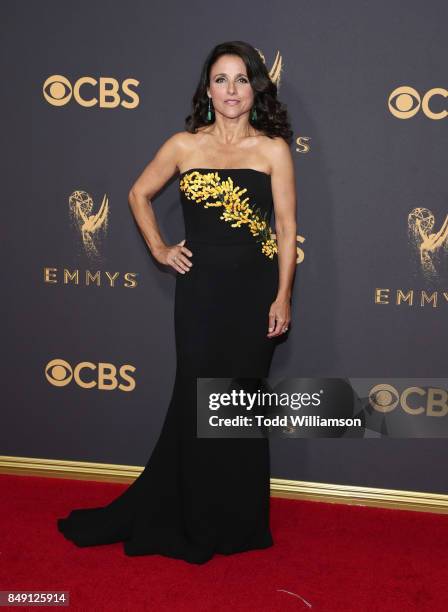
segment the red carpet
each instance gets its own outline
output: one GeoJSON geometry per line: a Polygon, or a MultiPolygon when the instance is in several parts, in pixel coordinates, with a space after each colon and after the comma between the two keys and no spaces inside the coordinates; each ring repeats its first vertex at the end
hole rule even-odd
{"type": "Polygon", "coordinates": [[[271,503],[271,524],[275,545],[269,549],[230,556],[217,555],[206,565],[192,566],[183,561],[154,555],[145,557],[125,557],[120,544],[80,549],[65,539],[56,529],[56,517],[64,516],[73,508],[106,504],[128,485],[44,478],[0,475],[1,496],[0,513],[0,590],[70,590],[71,611],[182,611],[209,612],[250,610],[263,611],[341,611],[371,612],[448,611],[448,516],[272,498],[271,503]]]}

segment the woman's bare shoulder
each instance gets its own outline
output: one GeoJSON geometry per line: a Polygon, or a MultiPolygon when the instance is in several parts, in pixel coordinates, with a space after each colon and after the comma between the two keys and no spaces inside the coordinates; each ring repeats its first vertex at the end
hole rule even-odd
{"type": "Polygon", "coordinates": [[[167,164],[179,168],[179,166],[182,162],[182,159],[186,156],[193,146],[193,142],[191,138],[192,134],[186,131],[180,131],[172,134],[165,138],[165,139],[161,144],[154,158],[156,162],[160,159],[161,163],[167,164]]]}
{"type": "Polygon", "coordinates": [[[209,137],[207,133],[208,126],[204,126],[205,129],[200,128],[194,133],[186,131],[180,131],[175,133],[167,140],[165,144],[171,151],[176,160],[176,163],[179,170],[184,165],[184,161],[190,159],[201,150],[209,137]]]}
{"type": "Polygon", "coordinates": [[[201,136],[202,138],[203,131],[199,128],[197,133],[193,133],[186,131],[180,131],[173,134],[166,140],[165,144],[172,148],[177,150],[182,155],[187,154],[200,144],[201,136]]]}
{"type": "Polygon", "coordinates": [[[198,127],[195,133],[191,132],[185,130],[174,133],[171,137],[172,138],[182,142],[190,143],[196,140],[200,136],[208,131],[208,126],[202,126],[198,127]]]}
{"type": "Polygon", "coordinates": [[[280,136],[276,136],[270,137],[267,136],[263,138],[263,146],[266,152],[272,156],[280,155],[284,156],[288,156],[290,154],[290,145],[286,142],[284,138],[280,136]]]}

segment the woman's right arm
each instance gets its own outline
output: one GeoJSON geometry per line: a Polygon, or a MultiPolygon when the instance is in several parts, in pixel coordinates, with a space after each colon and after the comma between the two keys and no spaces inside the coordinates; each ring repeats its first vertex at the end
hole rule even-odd
{"type": "Polygon", "coordinates": [[[185,141],[182,133],[176,133],[167,140],[160,148],[154,157],[146,166],[129,191],[128,200],[132,212],[148,247],[157,261],[166,265],[171,265],[176,271],[184,273],[190,269],[192,262],[188,259],[193,253],[183,245],[184,240],[172,246],[166,245],[161,235],[152,204],[152,199],[178,169],[178,161],[181,157],[185,141]]]}

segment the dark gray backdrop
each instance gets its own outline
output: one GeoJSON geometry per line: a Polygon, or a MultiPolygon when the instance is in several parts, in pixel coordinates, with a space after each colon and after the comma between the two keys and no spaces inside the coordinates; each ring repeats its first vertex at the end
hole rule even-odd
{"type": "MultiPolygon", "coordinates": [[[[299,234],[305,238],[293,299],[293,323],[288,341],[277,348],[271,374],[298,377],[444,377],[447,373],[447,266],[440,265],[437,278],[426,279],[415,260],[406,232],[408,214],[417,205],[432,210],[437,230],[448,212],[446,167],[447,119],[433,120],[421,110],[405,121],[389,112],[388,97],[399,85],[414,87],[422,96],[434,87],[447,87],[446,54],[447,4],[441,0],[397,2],[327,1],[188,2],[110,1],[46,2],[2,2],[2,27],[3,207],[4,322],[3,407],[0,454],[7,455],[144,465],[159,434],[171,393],[175,369],[173,306],[175,275],[153,261],[132,217],[126,197],[131,184],[167,137],[183,128],[203,60],[215,43],[235,39],[246,40],[262,51],[270,68],[278,50],[283,60],[279,97],[288,105],[297,141],[292,148],[296,164],[299,234]],[[136,79],[139,104],[135,109],[80,106],[73,98],[63,107],[52,106],[42,95],[43,84],[50,75],[64,75],[72,85],[81,77],[136,79]],[[74,365],[84,362],[134,365],[135,391],[85,389],[73,382],[63,387],[52,386],[45,377],[46,364],[57,357],[74,365]],[[109,226],[101,247],[102,261],[96,262],[79,247],[79,237],[70,224],[68,198],[77,189],[91,194],[96,212],[105,193],[109,199],[109,226]],[[438,291],[438,307],[395,304],[396,289],[438,291]],[[101,286],[85,286],[85,270],[101,271],[101,286]],[[80,271],[80,284],[63,284],[63,269],[80,271]],[[375,304],[375,289],[391,289],[389,304],[375,304]],[[125,287],[124,273],[136,273],[137,287],[125,287]],[[56,283],[45,282],[45,268],[55,268],[56,283]],[[105,272],[120,273],[114,288],[108,284],[105,272]]],[[[439,492],[447,492],[448,445],[444,439],[318,440],[276,440],[272,445],[272,477],[439,492]]],[[[171,244],[184,238],[176,177],[153,201],[164,238],[171,244]]],[[[431,102],[437,113],[448,107],[441,95],[431,102]]],[[[100,95],[98,86],[86,87],[83,96],[100,95]]],[[[97,374],[84,372],[83,378],[97,380],[97,374]]]]}

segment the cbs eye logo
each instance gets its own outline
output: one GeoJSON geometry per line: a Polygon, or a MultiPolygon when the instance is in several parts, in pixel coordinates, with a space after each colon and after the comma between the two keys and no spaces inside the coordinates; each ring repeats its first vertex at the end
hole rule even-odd
{"type": "Polygon", "coordinates": [[[138,86],[140,82],[132,78],[125,79],[121,84],[115,79],[111,77],[100,77],[98,80],[92,77],[81,77],[72,85],[68,79],[61,75],[52,75],[45,80],[43,87],[43,95],[45,100],[53,106],[61,107],[67,105],[72,98],[80,105],[84,107],[89,107],[98,106],[102,108],[115,108],[119,106],[129,109],[137,108],[139,102],[139,97],[137,93],[130,88],[130,86],[138,86]]]}
{"type": "Polygon", "coordinates": [[[435,108],[431,109],[431,105],[436,108],[441,103],[446,104],[446,100],[448,96],[448,90],[443,88],[434,88],[425,93],[422,98],[417,89],[407,86],[400,86],[393,91],[389,96],[388,101],[388,107],[391,114],[400,119],[408,119],[416,115],[421,108],[424,115],[431,119],[436,120],[444,119],[448,114],[448,110],[441,110],[436,112],[435,108]],[[437,100],[437,96],[443,98],[442,100],[437,100]]]}
{"type": "Polygon", "coordinates": [[[130,365],[124,365],[117,369],[113,364],[107,363],[100,363],[96,364],[89,362],[82,362],[73,367],[66,361],[62,359],[54,359],[47,364],[45,368],[45,375],[47,380],[52,386],[61,387],[68,386],[73,380],[80,388],[89,389],[95,388],[108,391],[118,389],[122,391],[130,391],[134,390],[136,385],[135,381],[127,372],[135,373],[136,368],[130,365]]]}
{"type": "Polygon", "coordinates": [[[448,392],[442,388],[432,388],[424,389],[420,387],[410,387],[406,388],[400,393],[396,388],[391,385],[385,383],[376,385],[370,389],[368,396],[369,404],[377,411],[383,413],[388,413],[392,411],[399,405],[403,411],[411,415],[416,415],[425,413],[428,416],[442,417],[448,415],[448,392]],[[409,405],[408,399],[412,399],[411,396],[414,396],[415,407],[409,405]]]}

